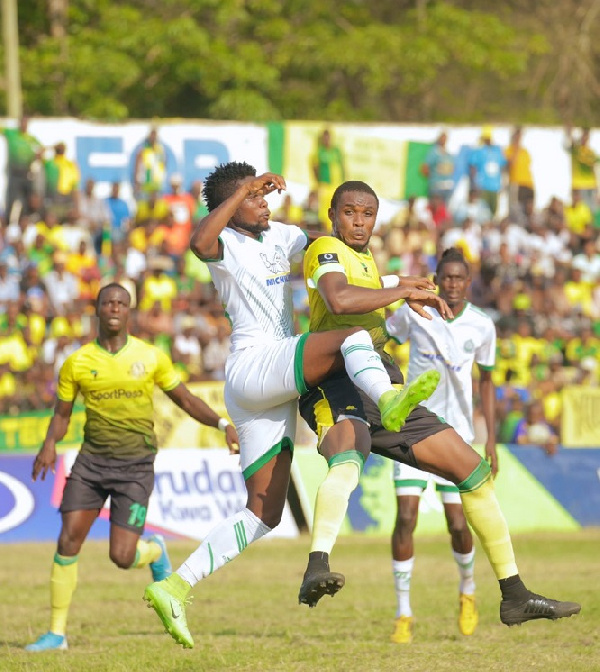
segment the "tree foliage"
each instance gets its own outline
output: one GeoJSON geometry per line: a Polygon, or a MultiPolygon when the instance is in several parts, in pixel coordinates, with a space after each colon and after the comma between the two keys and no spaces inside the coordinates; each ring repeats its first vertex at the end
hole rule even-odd
{"type": "Polygon", "coordinates": [[[275,119],[316,119],[397,122],[470,122],[488,119],[534,123],[591,123],[600,92],[600,0],[503,0],[498,1],[362,0],[160,0],[30,0],[19,4],[20,56],[24,102],[28,112],[47,116],[66,115],[107,120],[159,117],[230,119],[260,122],[275,119]],[[67,11],[56,15],[56,4],[67,11]]]}

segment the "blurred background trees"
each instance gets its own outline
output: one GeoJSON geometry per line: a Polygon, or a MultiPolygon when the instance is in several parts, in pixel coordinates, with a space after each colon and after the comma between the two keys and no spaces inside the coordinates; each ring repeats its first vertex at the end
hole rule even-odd
{"type": "MultiPolygon", "coordinates": [[[[453,2],[426,0],[137,0],[30,0],[19,3],[19,37],[24,108],[30,114],[116,120],[131,118],[178,117],[262,121],[274,119],[316,119],[403,122],[477,122],[483,120],[546,124],[598,125],[600,90],[600,0],[457,0],[453,2]]],[[[0,104],[6,109],[4,80],[0,78],[0,104]]]]}

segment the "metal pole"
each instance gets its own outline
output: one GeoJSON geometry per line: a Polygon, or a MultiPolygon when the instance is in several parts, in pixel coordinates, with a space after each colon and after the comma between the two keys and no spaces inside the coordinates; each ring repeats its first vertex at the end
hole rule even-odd
{"type": "Polygon", "coordinates": [[[19,50],[17,10],[17,0],[2,0],[2,11],[3,37],[5,53],[5,65],[7,88],[6,87],[7,103],[7,112],[9,118],[20,119],[22,115],[22,101],[19,62],[19,50]]]}

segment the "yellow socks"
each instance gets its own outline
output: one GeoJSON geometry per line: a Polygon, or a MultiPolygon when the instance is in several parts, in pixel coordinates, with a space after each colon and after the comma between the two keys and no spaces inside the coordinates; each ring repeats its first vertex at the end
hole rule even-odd
{"type": "Polygon", "coordinates": [[[489,465],[482,459],[480,464],[467,479],[458,485],[465,515],[469,523],[477,535],[487,555],[497,579],[501,580],[518,574],[518,572],[508,526],[498,503],[491,478],[489,465]]]}
{"type": "Polygon", "coordinates": [[[362,454],[357,451],[347,451],[333,457],[329,462],[329,471],[318,490],[315,507],[312,535],[311,552],[316,551],[330,553],[335,542],[346,513],[350,496],[358,484],[364,461],[362,454]]]}
{"type": "Polygon", "coordinates": [[[69,557],[61,556],[56,552],[51,572],[51,617],[50,632],[65,636],[68,613],[73,594],[77,584],[77,578],[78,556],[69,557]]]}
{"type": "Polygon", "coordinates": [[[131,568],[142,568],[159,559],[162,554],[162,549],[159,544],[153,541],[146,541],[139,539],[136,546],[136,556],[131,568]]]}

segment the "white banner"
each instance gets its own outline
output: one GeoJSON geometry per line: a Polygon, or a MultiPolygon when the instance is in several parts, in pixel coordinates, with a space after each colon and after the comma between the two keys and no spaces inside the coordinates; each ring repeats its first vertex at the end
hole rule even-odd
{"type": "MultiPolygon", "coordinates": [[[[246,506],[247,492],[237,456],[229,454],[227,449],[170,448],[159,450],[155,462],[155,484],[146,515],[146,527],[184,538],[202,540],[215,525],[246,506]]],[[[267,536],[272,537],[295,538],[299,533],[287,501],[281,523],[267,536]]],[[[65,469],[68,475],[78,452],[74,450],[65,454],[65,469]]],[[[109,499],[104,508],[109,509],[109,499]]]]}
{"type": "MultiPolygon", "coordinates": [[[[103,198],[109,197],[111,182],[122,183],[121,197],[132,201],[131,187],[137,150],[141,147],[153,124],[151,120],[116,124],[91,123],[71,118],[40,119],[29,118],[28,132],[48,149],[47,159],[53,155],[51,148],[60,141],[66,143],[66,156],[77,163],[80,169],[82,186],[89,177],[97,183],[96,196],[103,198]]],[[[256,167],[259,174],[268,170],[268,136],[266,127],[249,123],[161,120],[156,122],[159,139],[166,149],[167,179],[165,183],[168,191],[168,177],[174,173],[183,175],[183,186],[187,191],[194,180],[203,180],[217,165],[231,161],[245,161],[256,167]]],[[[4,202],[6,183],[6,143],[0,135],[0,201],[4,202]]],[[[14,120],[0,120],[2,127],[15,125],[14,120]]]]}

